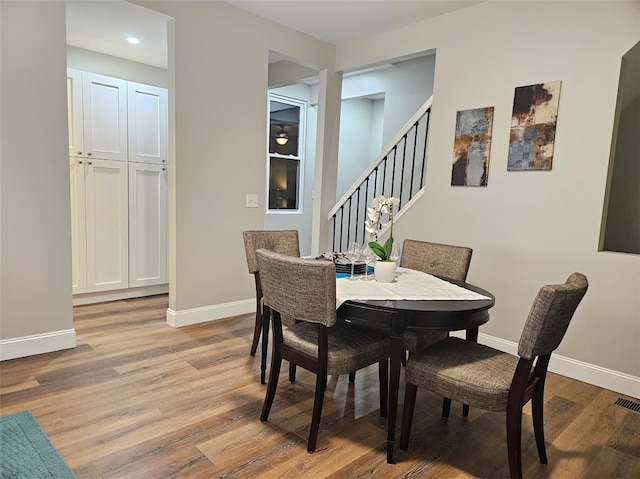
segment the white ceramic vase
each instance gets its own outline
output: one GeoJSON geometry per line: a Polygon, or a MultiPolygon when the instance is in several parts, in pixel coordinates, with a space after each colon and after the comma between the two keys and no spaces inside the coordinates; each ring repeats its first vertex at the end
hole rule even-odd
{"type": "Polygon", "coordinates": [[[390,283],[394,280],[397,267],[396,261],[376,261],[374,268],[374,273],[376,281],[384,283],[390,283]]]}

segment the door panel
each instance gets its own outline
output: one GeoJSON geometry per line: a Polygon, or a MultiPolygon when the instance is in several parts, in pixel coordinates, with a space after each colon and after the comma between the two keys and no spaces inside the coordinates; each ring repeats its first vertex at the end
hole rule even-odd
{"type": "Polygon", "coordinates": [[[84,130],[85,136],[84,141],[88,156],[95,158],[127,161],[127,98],[126,94],[127,88],[126,81],[94,74],[83,73],[83,82],[84,130]]]}
{"type": "Polygon", "coordinates": [[[69,156],[76,157],[86,156],[86,152],[84,149],[83,107],[82,98],[83,89],[82,82],[82,72],[74,69],[67,69],[67,93],[69,148],[69,156]]]}
{"type": "Polygon", "coordinates": [[[123,162],[93,159],[88,161],[86,182],[87,252],[87,288],[89,292],[128,288],[128,207],[127,164],[123,162]]]}
{"type": "Polygon", "coordinates": [[[128,82],[128,115],[129,137],[129,161],[152,163],[160,164],[167,163],[167,90],[162,88],[128,82]]]}
{"type": "Polygon", "coordinates": [[[71,219],[72,261],[72,290],[73,294],[85,293],[87,289],[86,258],[86,232],[85,209],[85,178],[84,159],[71,157],[70,160],[70,181],[71,219]]]}
{"type": "Polygon", "coordinates": [[[167,269],[167,191],[168,179],[166,167],[161,165],[138,163],[129,163],[129,222],[130,270],[129,283],[130,287],[163,284],[168,282],[167,269]]]}

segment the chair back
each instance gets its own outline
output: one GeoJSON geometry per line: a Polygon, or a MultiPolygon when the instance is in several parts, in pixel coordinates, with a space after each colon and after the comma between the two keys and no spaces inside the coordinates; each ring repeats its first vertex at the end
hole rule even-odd
{"type": "Polygon", "coordinates": [[[524,327],[518,346],[518,355],[526,359],[531,359],[549,354],[558,347],[563,338],[574,313],[589,287],[587,279],[583,274],[573,273],[564,284],[543,286],[538,292],[524,327]]]}
{"type": "Polygon", "coordinates": [[[258,264],[262,286],[264,304],[277,311],[283,316],[289,316],[301,321],[323,324],[328,327],[335,325],[337,316],[336,311],[336,274],[333,262],[296,258],[260,248],[257,252],[258,264]]]}
{"type": "Polygon", "coordinates": [[[447,278],[460,281],[466,281],[472,253],[472,248],[420,241],[416,240],[404,239],[400,262],[399,266],[412,269],[447,278]]]}
{"type": "Polygon", "coordinates": [[[246,256],[249,273],[253,274],[259,271],[256,253],[257,249],[265,249],[287,255],[300,257],[298,231],[296,230],[274,230],[270,231],[264,230],[257,230],[255,231],[244,231],[243,236],[246,256]]]}

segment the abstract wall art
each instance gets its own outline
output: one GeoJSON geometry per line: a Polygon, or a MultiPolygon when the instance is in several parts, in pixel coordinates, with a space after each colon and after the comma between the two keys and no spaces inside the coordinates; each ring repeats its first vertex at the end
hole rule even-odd
{"type": "Polygon", "coordinates": [[[456,126],[454,144],[454,153],[451,186],[487,186],[491,138],[494,107],[486,107],[468,110],[458,111],[456,115],[456,126]]]}
{"type": "Polygon", "coordinates": [[[551,170],[552,166],[561,81],[555,81],[515,88],[511,126],[507,167],[507,171],[551,170]]]}

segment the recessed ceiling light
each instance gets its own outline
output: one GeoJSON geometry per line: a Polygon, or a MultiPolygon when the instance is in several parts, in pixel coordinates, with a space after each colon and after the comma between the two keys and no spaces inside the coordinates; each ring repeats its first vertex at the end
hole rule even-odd
{"type": "Polygon", "coordinates": [[[136,45],[140,43],[140,40],[137,38],[132,36],[128,36],[130,37],[127,37],[127,41],[132,44],[136,45]]]}

